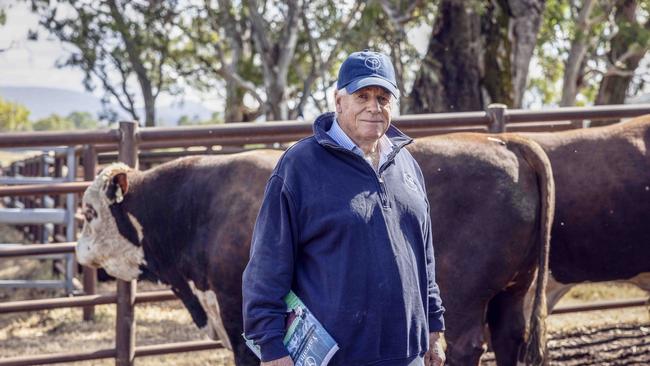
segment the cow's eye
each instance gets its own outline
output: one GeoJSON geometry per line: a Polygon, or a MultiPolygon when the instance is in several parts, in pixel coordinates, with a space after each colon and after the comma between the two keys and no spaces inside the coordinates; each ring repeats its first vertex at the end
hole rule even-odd
{"type": "Polygon", "coordinates": [[[87,205],[85,210],[84,211],[84,216],[87,222],[90,222],[92,219],[97,217],[97,213],[92,206],[88,205],[87,205]]]}

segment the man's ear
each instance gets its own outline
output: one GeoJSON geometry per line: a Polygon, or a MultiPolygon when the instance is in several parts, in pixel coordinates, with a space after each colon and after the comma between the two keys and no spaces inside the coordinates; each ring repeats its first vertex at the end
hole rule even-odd
{"type": "Polygon", "coordinates": [[[120,172],[112,177],[109,184],[108,184],[105,192],[107,197],[110,201],[114,203],[121,203],[128,190],[128,181],[126,173],[120,172]]]}
{"type": "Polygon", "coordinates": [[[342,109],[340,101],[340,97],[337,90],[334,93],[335,109],[337,113],[342,113],[342,109]]]}

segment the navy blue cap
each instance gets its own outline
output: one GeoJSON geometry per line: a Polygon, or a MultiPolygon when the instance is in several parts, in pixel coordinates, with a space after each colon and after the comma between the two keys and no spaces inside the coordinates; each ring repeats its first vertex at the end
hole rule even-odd
{"type": "Polygon", "coordinates": [[[384,88],[390,92],[396,97],[399,97],[399,92],[396,81],[394,68],[388,56],[381,53],[364,50],[364,51],[351,53],[340,67],[338,76],[337,89],[341,89],[345,87],[346,91],[351,94],[362,88],[370,86],[378,86],[384,88]]]}

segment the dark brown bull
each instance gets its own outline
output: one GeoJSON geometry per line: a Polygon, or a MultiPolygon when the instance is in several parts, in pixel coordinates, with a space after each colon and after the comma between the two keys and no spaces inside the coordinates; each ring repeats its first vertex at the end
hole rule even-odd
{"type": "Polygon", "coordinates": [[[548,160],[538,145],[527,140],[506,134],[497,138],[482,134],[454,134],[418,140],[410,149],[423,170],[430,202],[436,260],[437,277],[446,311],[447,365],[477,365],[484,350],[483,330],[486,318],[490,328],[492,345],[499,365],[514,365],[520,362],[539,364],[545,352],[545,327],[546,307],[544,294],[548,261],[549,234],[553,218],[554,187],[548,160]],[[525,293],[532,286],[538,267],[541,274],[537,279],[533,309],[529,324],[524,306],[525,293]]]}
{"type": "Polygon", "coordinates": [[[247,349],[241,337],[242,330],[241,276],[248,259],[252,230],[262,199],[266,182],[280,156],[280,152],[267,150],[226,156],[192,157],[179,159],[145,172],[134,171],[123,165],[113,165],[103,171],[85,193],[83,200],[86,222],[77,246],[77,257],[82,264],[104,267],[111,275],[124,280],[132,280],[144,273],[169,284],[191,314],[194,321],[200,328],[207,327],[211,338],[219,338],[225,346],[233,351],[237,365],[259,365],[259,360],[247,349]]]}
{"type": "MultiPolygon", "coordinates": [[[[550,267],[553,279],[561,284],[574,284],[586,281],[607,281],[632,279],[638,285],[650,291],[650,218],[650,154],[647,149],[650,145],[650,114],[610,126],[553,133],[532,133],[523,135],[538,142],[547,153],[552,164],[557,189],[556,214],[552,232],[550,267]]],[[[555,292],[548,295],[551,308],[569,288],[555,283],[555,292]]]]}
{"type": "MultiPolygon", "coordinates": [[[[248,258],[252,229],[261,202],[265,184],[280,154],[272,151],[259,151],[229,156],[182,158],[145,172],[137,172],[120,165],[109,167],[100,174],[84,195],[86,223],[77,248],[78,259],[83,264],[101,266],[118,278],[130,280],[145,272],[169,284],[191,313],[194,321],[199,327],[207,326],[234,352],[237,365],[255,365],[260,362],[242,344],[241,295],[241,275],[248,258]]],[[[531,286],[537,267],[546,264],[547,244],[553,205],[552,182],[549,167],[539,147],[517,138],[489,139],[485,135],[468,134],[420,140],[411,150],[422,166],[427,180],[433,223],[438,276],[447,312],[449,365],[476,365],[482,349],[482,330],[487,302],[492,299],[510,307],[508,311],[488,314],[499,364],[514,364],[521,346],[527,342],[530,358],[539,358],[543,352],[544,276],[539,277],[530,338],[526,339],[522,331],[527,325],[520,296],[531,286]]]]}

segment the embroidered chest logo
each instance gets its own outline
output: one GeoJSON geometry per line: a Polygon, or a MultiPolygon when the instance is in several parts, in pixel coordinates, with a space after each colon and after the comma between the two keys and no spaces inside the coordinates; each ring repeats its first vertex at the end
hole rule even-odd
{"type": "Polygon", "coordinates": [[[417,185],[414,178],[409,174],[408,173],[404,173],[404,181],[407,187],[412,190],[415,191],[417,191],[417,185]]]}
{"type": "Polygon", "coordinates": [[[374,57],[376,56],[373,56],[366,58],[364,62],[366,66],[367,67],[372,70],[375,71],[376,71],[381,67],[381,63],[379,59],[380,58],[374,57]]]}

